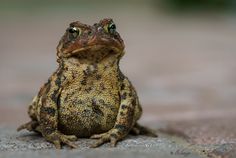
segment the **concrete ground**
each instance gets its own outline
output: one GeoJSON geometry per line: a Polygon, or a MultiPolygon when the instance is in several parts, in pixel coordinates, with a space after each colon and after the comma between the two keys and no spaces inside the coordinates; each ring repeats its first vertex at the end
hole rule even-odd
{"type": "Polygon", "coordinates": [[[8,9],[0,8],[1,17],[0,30],[0,131],[0,158],[9,157],[89,157],[142,157],[179,158],[184,157],[188,158],[207,157],[236,158],[236,77],[235,73],[236,63],[236,42],[236,22],[234,16],[219,14],[207,14],[184,16],[170,16],[157,11],[151,4],[140,2],[140,3],[121,5],[108,4],[104,5],[88,5],[86,10],[82,4],[75,7],[71,4],[63,5],[55,4],[45,7],[31,8],[33,4],[27,3],[23,5],[17,3],[10,5],[8,9]],[[140,123],[154,129],[158,134],[159,138],[151,138],[143,136],[128,136],[125,140],[118,143],[117,147],[113,148],[106,144],[99,148],[90,150],[89,146],[94,140],[81,139],[76,142],[80,148],[72,150],[66,147],[61,150],[55,150],[53,146],[38,135],[24,131],[16,133],[17,126],[29,120],[26,113],[29,102],[49,76],[57,68],[55,48],[69,22],[76,20],[91,24],[103,17],[112,17],[117,24],[118,29],[126,44],[126,54],[121,62],[121,69],[131,80],[137,89],[144,111],[140,123]],[[17,10],[17,5],[23,7],[17,10]]]}
{"type": "Polygon", "coordinates": [[[163,124],[153,124],[158,134],[158,138],[153,138],[145,136],[134,136],[130,135],[124,140],[118,143],[115,148],[111,147],[107,144],[95,149],[89,147],[94,141],[94,140],[82,138],[77,141],[78,149],[71,149],[66,146],[64,146],[62,150],[56,150],[52,144],[46,141],[39,135],[34,133],[24,132],[17,133],[15,128],[7,126],[0,126],[0,144],[1,158],[18,156],[23,157],[66,157],[100,157],[140,157],[177,158],[194,158],[217,157],[234,158],[236,154],[235,131],[229,131],[223,127],[227,127],[236,130],[234,123],[229,121],[215,123],[220,120],[211,120],[214,122],[209,122],[209,119],[208,122],[183,122],[176,124],[171,123],[167,126],[163,124]],[[233,125],[235,127],[231,127],[225,123],[233,125]]]}

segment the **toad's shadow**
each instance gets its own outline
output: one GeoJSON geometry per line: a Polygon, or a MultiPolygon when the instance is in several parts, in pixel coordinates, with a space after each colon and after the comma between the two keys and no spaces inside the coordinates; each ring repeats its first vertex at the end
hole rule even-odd
{"type": "Polygon", "coordinates": [[[158,133],[160,133],[172,136],[180,137],[184,139],[188,142],[190,142],[190,137],[183,132],[176,129],[170,126],[168,126],[164,128],[159,128],[158,131],[158,133]]]}
{"type": "Polygon", "coordinates": [[[30,141],[34,140],[37,141],[42,141],[43,139],[42,135],[40,133],[30,132],[19,132],[16,138],[18,140],[27,142],[30,141]]]}

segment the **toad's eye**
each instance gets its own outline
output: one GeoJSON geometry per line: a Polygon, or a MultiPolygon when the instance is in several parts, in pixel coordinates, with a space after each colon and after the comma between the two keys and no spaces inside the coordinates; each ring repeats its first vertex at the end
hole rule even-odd
{"type": "Polygon", "coordinates": [[[109,33],[114,34],[116,31],[116,25],[113,23],[112,23],[108,25],[108,29],[107,27],[109,33]]]}
{"type": "Polygon", "coordinates": [[[80,29],[76,27],[71,27],[68,29],[68,33],[69,32],[71,37],[76,38],[79,34],[80,36],[80,29]]]}

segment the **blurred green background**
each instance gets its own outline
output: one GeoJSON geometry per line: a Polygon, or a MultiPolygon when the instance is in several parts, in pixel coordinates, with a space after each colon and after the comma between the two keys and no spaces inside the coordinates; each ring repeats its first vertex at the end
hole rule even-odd
{"type": "Polygon", "coordinates": [[[18,124],[28,119],[26,112],[27,106],[40,87],[57,67],[56,58],[56,47],[60,39],[70,22],[78,20],[85,23],[92,24],[107,16],[113,18],[126,45],[126,54],[121,62],[121,69],[131,80],[137,89],[145,111],[143,119],[148,122],[154,119],[165,120],[179,120],[188,118],[221,116],[222,111],[230,112],[235,111],[236,95],[236,77],[235,72],[236,62],[236,20],[235,16],[236,4],[234,0],[125,0],[113,1],[103,0],[99,1],[85,0],[40,0],[0,0],[0,7],[0,106],[0,123],[7,123],[18,124]],[[14,114],[14,118],[10,115],[14,114]]]}

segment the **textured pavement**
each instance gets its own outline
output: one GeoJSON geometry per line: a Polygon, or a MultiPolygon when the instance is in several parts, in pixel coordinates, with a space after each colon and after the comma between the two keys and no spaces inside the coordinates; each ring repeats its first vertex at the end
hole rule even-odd
{"type": "Polygon", "coordinates": [[[189,157],[194,158],[205,157],[204,154],[194,148],[189,144],[185,141],[180,138],[174,136],[170,136],[163,134],[159,134],[159,138],[153,138],[142,136],[130,136],[123,141],[119,142],[116,148],[113,148],[106,144],[98,148],[94,149],[89,148],[89,145],[94,142],[94,140],[86,139],[81,139],[75,143],[80,147],[77,149],[70,149],[64,146],[63,150],[55,150],[54,147],[39,136],[35,134],[31,134],[24,132],[16,133],[14,129],[1,127],[0,129],[1,133],[0,135],[1,139],[0,149],[1,153],[1,157],[6,157],[11,156],[18,155],[22,157],[42,157],[42,155],[52,157],[57,157],[59,153],[59,155],[69,157],[94,157],[96,154],[96,157],[158,157],[162,158],[169,157],[189,157]]]}
{"type": "MultiPolygon", "coordinates": [[[[177,158],[194,158],[217,157],[234,158],[236,153],[236,147],[235,138],[230,140],[232,141],[222,140],[218,142],[210,140],[207,142],[203,142],[205,139],[205,132],[202,137],[196,136],[186,135],[176,128],[164,126],[160,127],[161,126],[156,127],[158,135],[158,137],[154,138],[143,136],[133,136],[129,135],[125,140],[119,142],[115,148],[109,146],[109,143],[105,144],[98,148],[92,148],[88,147],[94,142],[94,140],[82,138],[77,141],[78,149],[71,149],[64,145],[62,150],[56,150],[52,144],[44,140],[41,136],[37,134],[24,131],[17,133],[13,127],[1,126],[0,129],[0,158],[19,156],[17,157],[36,157],[34,158],[43,157],[84,157],[88,158],[93,157],[118,157],[140,157],[177,158]],[[195,142],[196,137],[200,142],[195,142]]],[[[212,139],[226,139],[220,136],[215,136],[210,134],[212,137],[212,139]]],[[[189,128],[185,123],[185,129],[189,128]]],[[[193,133],[199,133],[196,129],[193,133]]],[[[197,129],[204,129],[202,126],[197,129]]],[[[221,134],[220,130],[218,133],[221,134]]],[[[209,132],[212,130],[208,130],[209,132]]]]}

